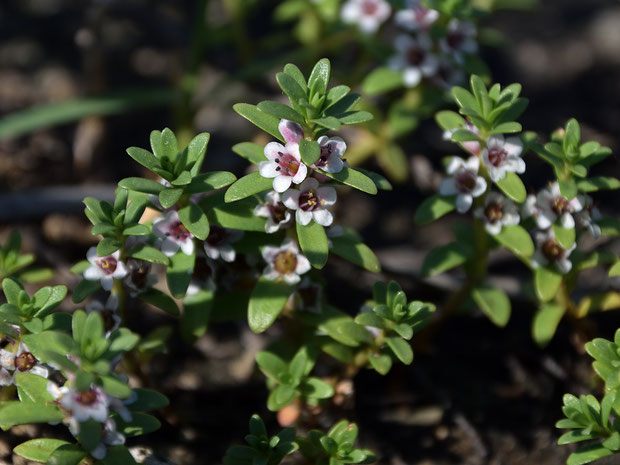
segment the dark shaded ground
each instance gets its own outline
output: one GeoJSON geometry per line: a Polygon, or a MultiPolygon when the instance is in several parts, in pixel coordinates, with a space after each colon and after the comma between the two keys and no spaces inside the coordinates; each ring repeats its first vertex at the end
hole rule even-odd
{"type": "MultiPolygon", "coordinates": [[[[410,368],[397,367],[386,377],[364,372],[356,378],[357,403],[349,418],[359,422],[364,446],[378,450],[381,463],[430,465],[519,464],[561,464],[570,451],[554,445],[559,433],[552,427],[560,415],[562,393],[584,393],[593,386],[589,359],[580,352],[581,341],[593,335],[611,336],[620,323],[618,314],[599,315],[577,328],[563,322],[553,343],[544,351],[537,348],[530,338],[530,323],[534,310],[526,301],[516,299],[509,327],[500,331],[480,315],[456,317],[445,324],[431,340],[416,348],[416,360],[410,368]]],[[[3,114],[38,103],[50,102],[103,89],[176,83],[183,50],[187,45],[192,2],[153,1],[148,9],[139,1],[93,3],[88,9],[78,0],[14,0],[0,4],[0,110],[3,114]]],[[[581,121],[584,135],[617,149],[620,114],[620,4],[609,0],[584,2],[548,0],[535,12],[498,12],[486,22],[504,32],[508,45],[503,49],[484,49],[484,54],[498,82],[520,82],[531,104],[523,119],[524,128],[547,134],[574,116],[581,121]]],[[[274,417],[265,410],[266,390],[261,376],[253,371],[253,353],[265,344],[264,338],[250,334],[243,324],[217,324],[192,348],[175,339],[168,355],[157,355],[147,368],[147,376],[171,398],[173,406],[163,413],[163,428],[143,442],[177,464],[218,463],[227,447],[242,440],[249,416],[257,410],[276,428],[274,417]]],[[[6,193],[27,193],[29,189],[61,185],[84,185],[77,199],[89,194],[92,183],[115,184],[120,178],[137,173],[123,150],[130,145],[145,146],[150,129],[176,124],[167,109],[155,109],[104,119],[92,118],[11,141],[0,141],[0,206],[6,193]]],[[[448,241],[451,218],[434,226],[414,229],[412,217],[416,205],[428,192],[411,183],[373,198],[351,192],[339,208],[342,221],[357,228],[382,259],[387,277],[399,279],[409,296],[436,301],[458,280],[458,275],[443,281],[422,282],[414,276],[424,254],[433,245],[448,241]]],[[[207,168],[242,171],[245,163],[228,150],[233,143],[250,138],[249,127],[229,109],[237,101],[255,101],[275,91],[259,75],[249,83],[233,82],[220,86],[225,74],[238,68],[239,57],[218,46],[223,39],[216,35],[201,67],[195,127],[213,133],[207,168]]],[[[17,224],[11,221],[0,227],[1,238],[11,226],[23,230],[27,249],[37,253],[42,263],[60,269],[59,282],[72,283],[67,267],[82,258],[92,239],[79,210],[47,215],[17,224]]],[[[330,300],[353,313],[368,296],[374,277],[336,259],[327,271],[330,300]]],[[[450,151],[433,122],[427,122],[405,144],[408,155],[424,154],[438,167],[439,155],[450,151]]],[[[491,269],[511,289],[518,289],[527,275],[514,262],[495,257],[491,269]]],[[[172,320],[164,316],[141,310],[128,325],[141,333],[172,320]]],[[[537,188],[550,172],[546,166],[529,157],[526,185],[537,188]]],[[[616,155],[598,169],[608,175],[620,175],[616,155]]],[[[613,193],[598,196],[607,212],[615,209],[613,193]]],[[[249,34],[259,36],[266,23],[253,20],[249,34]]],[[[586,287],[597,288],[600,275],[592,274],[583,281],[586,287]]],[[[211,18],[216,22],[221,11],[214,5],[211,18]]],[[[0,442],[0,454],[7,458],[6,444],[0,442]]],[[[11,437],[13,445],[24,438],[11,437]]]]}

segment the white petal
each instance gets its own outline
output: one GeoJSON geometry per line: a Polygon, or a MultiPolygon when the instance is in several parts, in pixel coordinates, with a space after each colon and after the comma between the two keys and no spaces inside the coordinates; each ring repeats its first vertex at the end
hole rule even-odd
{"type": "Polygon", "coordinates": [[[305,226],[309,224],[313,217],[313,216],[312,212],[305,211],[300,209],[299,208],[296,212],[296,222],[304,226],[305,226]]]}
{"type": "Polygon", "coordinates": [[[569,260],[565,258],[558,260],[555,263],[556,267],[560,273],[565,274],[569,272],[572,268],[572,262],[569,260]]]}
{"type": "Polygon", "coordinates": [[[162,253],[168,257],[170,257],[176,254],[180,247],[179,243],[175,241],[169,237],[166,237],[163,241],[161,245],[161,249],[162,253]]]}
{"type": "Polygon", "coordinates": [[[481,177],[477,177],[476,179],[474,188],[471,193],[473,197],[478,197],[483,194],[486,190],[487,188],[487,184],[485,179],[481,177]]]}
{"type": "Polygon", "coordinates": [[[331,225],[333,221],[333,215],[328,210],[324,209],[317,209],[312,214],[315,221],[322,226],[327,227],[331,225]]]}
{"type": "Polygon", "coordinates": [[[308,178],[303,181],[299,187],[299,191],[306,192],[312,190],[316,190],[319,184],[317,180],[313,178],[308,178]]]}
{"type": "Polygon", "coordinates": [[[290,285],[297,284],[301,280],[300,276],[294,273],[288,273],[282,276],[285,282],[290,285]]]}
{"type": "Polygon", "coordinates": [[[290,186],[292,182],[292,177],[283,175],[279,174],[281,175],[276,176],[273,181],[273,187],[275,191],[281,193],[287,190],[290,186]]]}
{"type": "Polygon", "coordinates": [[[451,157],[447,166],[446,169],[447,174],[453,174],[456,172],[465,165],[464,160],[458,157],[451,157]]]}
{"type": "Polygon", "coordinates": [[[470,157],[466,160],[464,164],[467,169],[475,173],[477,173],[479,169],[479,158],[474,156],[475,157],[470,157]]]}
{"type": "Polygon", "coordinates": [[[278,166],[275,162],[267,161],[258,163],[258,167],[260,175],[266,178],[273,178],[279,175],[279,171],[277,170],[278,166]]]}
{"type": "Polygon", "coordinates": [[[228,244],[224,244],[224,245],[220,247],[220,258],[226,262],[231,263],[235,260],[236,256],[235,250],[232,246],[228,244]]]}
{"type": "Polygon", "coordinates": [[[456,199],[456,208],[459,213],[464,213],[469,210],[473,202],[473,200],[472,195],[468,194],[459,194],[456,199]]]}
{"type": "Polygon", "coordinates": [[[292,182],[296,184],[300,184],[306,177],[308,172],[308,168],[307,167],[304,163],[300,163],[300,165],[297,172],[293,178],[292,177],[292,182]]]}
{"type": "Polygon", "coordinates": [[[506,139],[506,140],[503,146],[509,156],[520,156],[523,150],[523,144],[518,137],[510,137],[506,139]]]}
{"type": "Polygon", "coordinates": [[[112,289],[114,282],[114,278],[111,276],[105,276],[101,278],[101,284],[104,290],[108,291],[112,289]]]}
{"type": "Polygon", "coordinates": [[[90,453],[94,459],[101,460],[106,456],[107,452],[107,448],[106,447],[103,443],[99,443],[90,453]]]}
{"type": "Polygon", "coordinates": [[[344,167],[344,163],[341,158],[336,156],[332,156],[323,168],[323,170],[329,173],[337,173],[341,172],[344,167]]]}
{"type": "Polygon", "coordinates": [[[124,278],[127,274],[127,269],[123,261],[118,261],[117,264],[115,271],[111,274],[114,279],[120,279],[124,278]]]}
{"type": "Polygon", "coordinates": [[[297,256],[297,263],[295,273],[299,274],[300,275],[305,273],[309,271],[311,267],[309,260],[303,255],[302,256],[301,254],[297,256]]]}
{"type": "Polygon", "coordinates": [[[277,142],[270,142],[265,146],[264,151],[265,156],[268,160],[273,161],[280,156],[279,153],[283,153],[287,151],[285,147],[281,144],[277,142]]]}
{"type": "Polygon", "coordinates": [[[267,266],[263,272],[263,277],[268,280],[275,280],[279,278],[280,274],[274,269],[270,266],[267,266]]]}
{"type": "Polygon", "coordinates": [[[282,195],[282,203],[288,208],[296,211],[299,207],[299,201],[300,191],[296,189],[287,189],[282,195]]]}
{"type": "Polygon", "coordinates": [[[443,196],[448,196],[457,194],[458,192],[454,178],[445,178],[440,182],[439,193],[443,196]]]}
{"type": "Polygon", "coordinates": [[[105,273],[99,266],[95,265],[90,266],[92,267],[87,268],[84,272],[84,277],[85,279],[95,281],[93,280],[98,280],[105,276],[105,273]]]}
{"type": "Polygon", "coordinates": [[[91,247],[87,252],[87,259],[90,263],[94,264],[96,259],[100,258],[99,257],[96,251],[96,247],[91,247]]]}
{"type": "Polygon", "coordinates": [[[486,223],[485,226],[486,230],[492,235],[495,235],[500,233],[502,228],[502,223],[498,221],[497,222],[491,223],[486,223]]]}
{"type": "Polygon", "coordinates": [[[563,228],[569,229],[573,229],[575,226],[574,218],[573,217],[570,213],[566,212],[565,212],[560,219],[561,224],[563,228]]]}
{"type": "Polygon", "coordinates": [[[317,189],[317,194],[323,205],[332,205],[336,202],[337,198],[337,192],[333,187],[325,186],[317,189]]]}
{"type": "Polygon", "coordinates": [[[194,252],[194,243],[193,239],[189,238],[182,242],[181,241],[180,247],[182,251],[185,255],[192,255],[194,252]]]}
{"type": "Polygon", "coordinates": [[[220,252],[219,248],[211,246],[205,242],[204,245],[204,249],[207,256],[213,260],[216,260],[220,258],[220,252]]]}
{"type": "Polygon", "coordinates": [[[403,82],[406,87],[413,87],[417,86],[420,82],[422,78],[422,74],[421,70],[415,67],[407,67],[403,73],[403,82]]]}
{"type": "Polygon", "coordinates": [[[301,126],[297,123],[285,119],[281,119],[278,127],[280,133],[283,137],[287,143],[298,143],[303,137],[303,130],[301,126]]]}
{"type": "Polygon", "coordinates": [[[555,217],[553,219],[549,218],[546,214],[540,213],[536,218],[536,220],[538,228],[542,229],[546,229],[550,227],[555,217]]]}

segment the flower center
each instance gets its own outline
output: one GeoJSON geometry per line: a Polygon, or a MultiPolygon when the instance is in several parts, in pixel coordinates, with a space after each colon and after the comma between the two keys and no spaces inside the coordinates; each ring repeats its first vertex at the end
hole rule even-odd
{"type": "Polygon", "coordinates": [[[208,244],[215,247],[223,244],[231,235],[223,228],[216,226],[212,226],[206,241],[208,244]]]}
{"type": "Polygon", "coordinates": [[[297,265],[297,256],[294,252],[288,251],[279,252],[275,257],[274,262],[274,268],[281,274],[285,274],[294,273],[296,269],[297,265]]]}
{"type": "Polygon", "coordinates": [[[331,144],[327,144],[326,146],[321,147],[321,155],[315,164],[318,167],[322,167],[326,165],[333,152],[333,149],[331,144]]]}
{"type": "Polygon", "coordinates": [[[283,222],[287,216],[285,214],[287,210],[283,203],[279,202],[274,205],[267,204],[271,216],[273,220],[276,224],[283,222]]]}
{"type": "Polygon", "coordinates": [[[503,216],[503,212],[502,205],[497,202],[491,202],[484,208],[484,213],[486,217],[490,223],[495,223],[501,220],[503,216]]]}
{"type": "Polygon", "coordinates": [[[311,190],[309,191],[301,192],[299,198],[299,206],[302,210],[307,211],[313,211],[320,207],[321,203],[320,199],[317,195],[315,190],[311,190]]]}
{"type": "Polygon", "coordinates": [[[568,206],[568,201],[564,198],[560,196],[553,199],[551,206],[552,210],[559,216],[560,216],[567,210],[568,206]]]}
{"type": "Polygon", "coordinates": [[[290,153],[278,152],[278,157],[274,160],[277,165],[276,171],[282,171],[282,174],[289,176],[295,176],[299,170],[300,162],[294,157],[290,153]]]}
{"type": "Polygon", "coordinates": [[[168,231],[166,232],[166,236],[171,236],[177,240],[184,241],[192,237],[191,233],[187,229],[180,221],[176,221],[170,225],[168,231]]]}
{"type": "Polygon", "coordinates": [[[117,259],[112,256],[107,256],[109,257],[102,258],[94,261],[107,275],[113,274],[117,267],[118,262],[117,259]]]}
{"type": "Polygon", "coordinates": [[[466,193],[470,193],[474,190],[476,183],[476,175],[470,171],[463,169],[457,173],[455,177],[457,189],[461,192],[466,193]]]}
{"type": "Polygon", "coordinates": [[[95,403],[97,399],[97,392],[92,389],[88,389],[88,390],[76,394],[76,399],[80,404],[89,406],[95,403]]]}
{"type": "Polygon", "coordinates": [[[115,322],[113,316],[114,316],[114,312],[112,310],[108,309],[104,309],[104,310],[100,312],[103,322],[105,331],[108,332],[113,330],[116,323],[115,322]]]}
{"type": "Polygon", "coordinates": [[[560,246],[555,239],[550,238],[545,241],[542,247],[542,252],[545,257],[550,261],[554,261],[560,258],[563,254],[563,250],[560,246]]]}
{"type": "Polygon", "coordinates": [[[362,3],[362,7],[361,8],[364,15],[372,16],[376,13],[378,9],[378,5],[376,1],[372,0],[367,0],[362,3]]]}
{"type": "Polygon", "coordinates": [[[464,42],[465,36],[461,31],[451,31],[453,32],[449,32],[446,38],[447,44],[451,47],[449,48],[457,49],[464,42]]]}
{"type": "Polygon", "coordinates": [[[497,168],[506,162],[507,157],[507,153],[504,149],[498,148],[493,148],[488,150],[488,158],[491,165],[497,168]]]}
{"type": "Polygon", "coordinates": [[[28,371],[32,369],[36,365],[37,361],[35,357],[31,353],[27,352],[23,352],[15,358],[15,367],[21,372],[28,371]]]}
{"type": "Polygon", "coordinates": [[[425,55],[424,51],[416,47],[412,48],[410,48],[407,53],[407,57],[408,61],[411,65],[417,65],[421,64],[424,59],[425,55]]]}
{"type": "Polygon", "coordinates": [[[144,289],[148,282],[148,276],[150,271],[151,265],[147,263],[149,262],[133,260],[131,261],[129,279],[134,286],[139,289],[144,289]]]}

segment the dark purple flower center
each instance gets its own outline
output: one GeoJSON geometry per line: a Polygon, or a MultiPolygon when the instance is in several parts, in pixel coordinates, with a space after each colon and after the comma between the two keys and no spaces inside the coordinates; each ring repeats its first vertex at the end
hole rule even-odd
{"type": "Polygon", "coordinates": [[[15,358],[15,368],[21,372],[32,370],[31,369],[35,366],[37,362],[36,358],[32,354],[28,352],[23,352],[15,358]]]}
{"type": "Polygon", "coordinates": [[[465,36],[463,32],[459,30],[449,31],[447,35],[446,41],[450,48],[457,49],[461,46],[465,39],[465,36]]]}
{"type": "Polygon", "coordinates": [[[191,233],[187,229],[180,221],[176,221],[171,223],[165,235],[171,237],[178,241],[184,241],[192,237],[191,233]]]}
{"type": "Polygon", "coordinates": [[[284,251],[279,253],[275,256],[274,263],[274,267],[277,272],[284,275],[285,274],[294,273],[296,269],[297,265],[297,256],[294,252],[288,251],[284,251]]]}
{"type": "Polygon", "coordinates": [[[309,191],[305,191],[300,193],[299,200],[299,208],[305,211],[313,211],[321,206],[321,202],[315,190],[311,190],[309,191]]]}
{"type": "Polygon", "coordinates": [[[365,0],[362,4],[361,8],[364,15],[373,16],[371,15],[377,14],[376,13],[378,9],[378,3],[374,0],[365,0]]]}
{"type": "Polygon", "coordinates": [[[209,245],[216,247],[221,245],[226,242],[229,237],[230,237],[230,233],[224,228],[216,226],[211,226],[209,234],[206,241],[209,245]]]}
{"type": "Polygon", "coordinates": [[[556,215],[560,216],[565,212],[568,210],[568,206],[569,202],[563,197],[559,196],[555,198],[554,198],[551,205],[552,210],[556,213],[556,215]]]}
{"type": "Polygon", "coordinates": [[[501,166],[506,162],[508,155],[506,151],[502,148],[490,148],[488,151],[488,155],[489,163],[496,168],[501,166]]]}
{"type": "Polygon", "coordinates": [[[117,259],[112,256],[107,257],[96,260],[95,261],[96,264],[104,271],[106,275],[110,275],[114,273],[117,267],[118,262],[117,259]]]}
{"type": "Polygon", "coordinates": [[[459,191],[463,193],[471,193],[474,189],[476,185],[476,175],[472,172],[465,169],[460,169],[455,176],[456,186],[459,191]]]}
{"type": "Polygon", "coordinates": [[[495,223],[501,220],[503,216],[503,210],[502,205],[498,202],[491,202],[484,208],[484,214],[487,219],[490,223],[495,223]]]}
{"type": "Polygon", "coordinates": [[[324,167],[327,163],[333,152],[333,148],[331,142],[326,145],[321,147],[321,154],[319,158],[315,164],[318,167],[324,167]]]}
{"type": "Polygon", "coordinates": [[[548,260],[552,262],[562,257],[564,251],[554,238],[550,238],[545,241],[542,246],[542,252],[545,257],[548,260]]]}
{"type": "Polygon", "coordinates": [[[97,400],[98,395],[97,392],[92,389],[88,389],[88,390],[76,394],[76,399],[80,404],[84,405],[89,406],[95,403],[97,400]]]}
{"type": "Polygon", "coordinates": [[[131,283],[136,289],[145,289],[148,283],[148,277],[151,267],[150,263],[142,260],[130,260],[128,264],[129,271],[128,279],[131,283]]]}
{"type": "Polygon", "coordinates": [[[295,176],[299,169],[300,163],[295,157],[288,153],[282,152],[278,152],[278,158],[275,158],[274,161],[278,166],[276,167],[276,171],[281,172],[285,175],[290,176],[295,176]]]}
{"type": "Polygon", "coordinates": [[[114,311],[113,311],[109,309],[104,309],[104,310],[100,312],[103,322],[104,328],[106,332],[109,332],[113,330],[116,324],[115,320],[114,319],[114,311]]]}
{"type": "Polygon", "coordinates": [[[407,59],[410,64],[415,66],[420,65],[423,61],[425,57],[425,52],[421,49],[417,47],[413,47],[408,50],[407,55],[407,59]]]}
{"type": "Polygon", "coordinates": [[[286,219],[286,213],[287,209],[283,203],[277,202],[275,205],[267,204],[270,214],[274,223],[278,224],[282,222],[286,219]]]}

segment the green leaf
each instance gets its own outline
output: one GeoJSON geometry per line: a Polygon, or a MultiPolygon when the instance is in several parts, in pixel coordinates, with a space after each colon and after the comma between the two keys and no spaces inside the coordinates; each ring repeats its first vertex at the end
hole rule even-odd
{"type": "Polygon", "coordinates": [[[559,225],[554,223],[552,226],[555,237],[562,248],[566,249],[570,249],[575,242],[576,235],[575,228],[565,228],[559,225]]]}
{"type": "Polygon", "coordinates": [[[451,134],[451,141],[456,142],[479,141],[480,141],[480,137],[473,132],[466,129],[458,128],[451,134]]]}
{"type": "Polygon", "coordinates": [[[99,280],[94,281],[82,279],[78,284],[74,290],[72,296],[72,300],[75,304],[81,302],[96,292],[101,288],[101,284],[99,280]]]}
{"type": "Polygon", "coordinates": [[[20,444],[13,449],[13,453],[14,453],[28,460],[37,462],[46,463],[50,455],[59,447],[63,445],[70,444],[66,441],[55,439],[39,438],[37,439],[33,439],[20,444]]]}
{"type": "Polygon", "coordinates": [[[515,173],[511,172],[507,172],[505,177],[497,182],[496,184],[507,196],[513,200],[518,203],[522,203],[526,200],[527,193],[522,181],[515,173]]]}
{"type": "Polygon", "coordinates": [[[301,390],[304,396],[308,398],[315,399],[325,399],[330,398],[334,395],[334,391],[333,387],[329,384],[319,379],[314,377],[310,377],[305,380],[301,386],[301,390]]]}
{"type": "Polygon", "coordinates": [[[505,327],[509,320],[511,312],[511,305],[508,297],[501,289],[485,286],[476,287],[472,292],[472,297],[481,309],[496,326],[505,327]]]}
{"type": "Polygon", "coordinates": [[[328,177],[346,185],[353,187],[362,191],[373,195],[377,193],[377,187],[372,179],[371,179],[359,171],[352,168],[344,167],[339,173],[330,173],[320,170],[316,170],[328,177]]]}
{"type": "Polygon", "coordinates": [[[92,419],[80,423],[79,428],[78,440],[86,450],[91,451],[101,442],[102,434],[102,425],[98,422],[92,419]]]}
{"type": "Polygon", "coordinates": [[[153,247],[146,245],[142,244],[133,248],[128,251],[128,256],[139,259],[154,263],[158,263],[166,265],[169,263],[169,258],[165,255],[159,250],[153,247]]]}
{"type": "Polygon", "coordinates": [[[280,132],[278,127],[280,120],[276,117],[262,111],[256,106],[244,103],[238,103],[233,106],[233,108],[236,112],[261,129],[284,143],[284,140],[280,132]]]}
{"type": "Polygon", "coordinates": [[[299,142],[299,149],[301,156],[303,162],[308,165],[313,165],[319,158],[321,154],[321,149],[319,145],[316,141],[309,141],[302,138],[299,142]]]}
{"type": "Polygon", "coordinates": [[[253,332],[259,333],[264,331],[271,326],[284,307],[289,297],[294,291],[296,287],[281,281],[268,280],[262,276],[257,282],[251,294],[248,309],[248,323],[253,332]]]}
{"type": "Polygon", "coordinates": [[[282,72],[276,74],[276,79],[280,87],[284,93],[288,96],[291,103],[294,108],[298,108],[301,100],[307,100],[306,86],[302,87],[298,81],[293,77],[287,73],[282,72]]]}
{"type": "Polygon", "coordinates": [[[326,99],[324,106],[324,110],[328,109],[343,99],[351,91],[350,87],[343,85],[339,85],[334,87],[333,87],[327,92],[326,99]]]}
{"type": "Polygon", "coordinates": [[[493,236],[496,240],[519,256],[530,257],[534,252],[534,245],[530,235],[524,228],[518,225],[504,225],[499,234],[493,236]]]}
{"type": "Polygon", "coordinates": [[[130,147],[126,149],[127,154],[136,161],[143,166],[152,171],[155,169],[160,167],[159,161],[157,159],[152,153],[144,149],[137,147],[130,147]]]}
{"type": "Polygon", "coordinates": [[[127,404],[127,408],[132,411],[149,411],[161,409],[169,405],[169,400],[162,394],[157,391],[149,389],[135,388],[133,392],[137,398],[132,402],[127,404]]]}
{"type": "Polygon", "coordinates": [[[601,444],[593,444],[582,447],[575,452],[570,455],[567,461],[567,465],[580,465],[592,462],[599,459],[604,457],[613,455],[613,452],[606,448],[601,444]]]}
{"type": "Polygon", "coordinates": [[[209,222],[206,215],[200,207],[193,203],[191,203],[178,211],[179,218],[188,231],[199,239],[201,240],[205,240],[209,234],[209,222]]]}
{"type": "Polygon", "coordinates": [[[299,242],[302,252],[308,259],[313,267],[319,269],[323,268],[327,261],[329,252],[327,237],[323,227],[314,221],[311,221],[308,225],[304,226],[296,222],[296,229],[299,242]]]}
{"type": "Polygon", "coordinates": [[[118,250],[122,247],[122,243],[118,240],[110,237],[106,237],[100,241],[96,248],[97,254],[101,257],[106,257],[112,254],[118,250]]]}
{"type": "Polygon", "coordinates": [[[461,242],[453,242],[447,245],[433,249],[425,258],[421,268],[421,274],[424,276],[433,276],[444,272],[450,269],[463,264],[471,258],[472,252],[471,248],[461,242]]]}
{"type": "Polygon", "coordinates": [[[408,342],[403,339],[399,336],[390,336],[386,338],[386,342],[392,351],[401,362],[407,365],[411,364],[413,360],[413,352],[408,342]]]}
{"type": "Polygon", "coordinates": [[[358,124],[372,120],[374,117],[372,114],[366,111],[349,111],[351,112],[344,113],[337,116],[340,123],[344,125],[349,125],[358,124]]]}
{"type": "Polygon", "coordinates": [[[59,408],[54,404],[38,403],[22,401],[5,401],[0,403],[0,424],[4,430],[16,425],[38,423],[59,422],[63,420],[65,416],[59,408]]]}
{"type": "Polygon", "coordinates": [[[445,110],[439,112],[435,114],[435,119],[437,123],[441,128],[445,130],[449,130],[462,127],[465,125],[465,119],[458,114],[452,111],[445,110]]]}
{"type": "Polygon", "coordinates": [[[517,122],[505,122],[493,127],[493,129],[488,133],[490,134],[517,133],[522,131],[522,125],[517,122]]]}
{"type": "Polygon", "coordinates": [[[97,462],[97,465],[138,465],[129,451],[126,446],[120,445],[118,446],[108,446],[106,456],[101,460],[97,462]]]}
{"type": "Polygon", "coordinates": [[[280,119],[284,119],[293,121],[303,125],[305,121],[304,117],[296,111],[287,105],[278,102],[268,101],[264,101],[257,104],[258,109],[264,112],[272,115],[280,119]]]}
{"type": "Polygon", "coordinates": [[[392,360],[389,355],[383,354],[370,354],[368,359],[370,364],[379,374],[383,375],[387,374],[390,370],[392,365],[392,360]]]}
{"type": "Polygon", "coordinates": [[[60,446],[52,452],[47,461],[47,465],[78,465],[87,454],[78,444],[65,444],[60,446]]]}
{"type": "Polygon", "coordinates": [[[200,171],[206,152],[208,144],[210,140],[210,133],[199,133],[192,139],[187,148],[187,163],[186,167],[190,170],[192,177],[196,177],[200,171]]]}
{"type": "Polygon", "coordinates": [[[282,384],[275,387],[271,392],[268,398],[267,402],[267,406],[270,411],[277,411],[281,409],[289,404],[297,397],[297,393],[293,386],[282,384]]]}
{"type": "Polygon", "coordinates": [[[244,142],[236,144],[232,148],[233,152],[234,152],[251,162],[251,163],[256,164],[267,160],[264,154],[264,147],[258,144],[250,142],[244,142]]]}
{"type": "Polygon", "coordinates": [[[141,300],[157,307],[172,315],[179,315],[180,313],[177,305],[175,301],[169,296],[163,292],[155,288],[151,288],[146,292],[139,294],[140,301],[141,300]]]}
{"type": "Polygon", "coordinates": [[[349,261],[354,264],[364,268],[369,271],[377,273],[380,272],[381,268],[380,262],[374,253],[368,246],[356,239],[347,235],[348,236],[339,236],[330,238],[332,243],[331,252],[349,261]]]}
{"type": "Polygon", "coordinates": [[[532,330],[532,334],[533,338],[539,346],[544,346],[552,339],[558,325],[566,310],[561,306],[553,304],[544,304],[538,311],[533,319],[532,330]]]}
{"type": "Polygon", "coordinates": [[[578,193],[578,189],[577,184],[574,179],[571,178],[567,180],[558,180],[560,192],[567,200],[573,199],[578,193]]]}
{"type": "Polygon", "coordinates": [[[20,400],[33,402],[44,403],[54,400],[50,393],[47,390],[48,381],[46,378],[27,372],[19,372],[15,374],[16,385],[19,387],[20,400]]]}
{"type": "Polygon", "coordinates": [[[137,412],[132,412],[132,419],[130,422],[126,422],[119,417],[115,418],[119,431],[128,437],[139,436],[155,431],[160,428],[161,424],[154,416],[148,414],[137,412]]]}
{"type": "Polygon", "coordinates": [[[539,299],[546,302],[552,299],[557,293],[562,282],[562,275],[551,269],[544,267],[534,269],[534,277],[536,293],[539,299]]]}
{"type": "Polygon", "coordinates": [[[446,197],[436,194],[428,198],[416,209],[414,220],[416,224],[423,225],[431,222],[443,216],[452,211],[456,208],[455,203],[455,196],[446,197]]]}
{"type": "Polygon", "coordinates": [[[620,261],[617,261],[609,270],[608,275],[611,277],[620,276],[620,261]]]}
{"type": "Polygon", "coordinates": [[[581,179],[577,181],[577,187],[580,192],[594,192],[600,190],[614,190],[620,188],[620,180],[612,177],[592,177],[585,179],[581,179]]]}
{"type": "Polygon", "coordinates": [[[206,333],[207,328],[213,305],[213,301],[214,295],[213,291],[207,290],[202,290],[196,294],[186,297],[183,303],[184,311],[180,323],[181,335],[189,342],[193,342],[206,333]]]}
{"type": "Polygon", "coordinates": [[[256,199],[252,198],[248,198],[231,203],[224,203],[225,192],[219,192],[208,196],[201,200],[199,204],[202,209],[207,212],[209,223],[225,228],[247,231],[265,232],[265,218],[254,215],[254,210],[257,205],[256,199]]]}
{"type": "Polygon", "coordinates": [[[256,355],[256,362],[263,373],[267,376],[281,382],[282,378],[288,373],[288,364],[278,355],[268,350],[261,350],[256,355]]]}
{"type": "Polygon", "coordinates": [[[310,88],[313,95],[316,94],[323,95],[326,91],[327,87],[330,77],[330,63],[327,58],[323,58],[316,63],[314,67],[308,80],[308,87],[310,88]]]}
{"type": "Polygon", "coordinates": [[[464,88],[456,86],[452,88],[452,94],[455,100],[460,107],[474,110],[478,111],[478,104],[476,100],[472,94],[464,88]]]}
{"type": "Polygon", "coordinates": [[[306,80],[303,74],[297,66],[289,63],[284,68],[284,72],[293,78],[305,93],[307,86],[306,80]]]}
{"type": "Polygon", "coordinates": [[[157,195],[166,187],[158,182],[148,179],[141,178],[137,177],[130,177],[122,180],[117,184],[121,187],[130,190],[150,194],[157,195]]]}
{"type": "Polygon", "coordinates": [[[273,179],[261,176],[259,172],[253,172],[239,179],[228,188],[224,198],[227,203],[243,199],[266,190],[272,189],[273,179]]]}
{"type": "Polygon", "coordinates": [[[177,298],[181,298],[185,295],[192,278],[192,272],[194,268],[195,259],[195,255],[186,255],[180,251],[171,257],[170,258],[170,264],[167,268],[166,272],[168,288],[173,296],[177,298]]]}
{"type": "Polygon", "coordinates": [[[379,67],[370,73],[365,79],[362,85],[363,93],[371,96],[380,94],[403,87],[403,72],[384,67],[379,67]]]}
{"type": "MultiPolygon", "coordinates": [[[[339,130],[342,124],[340,120],[335,117],[331,116],[327,116],[327,117],[315,119],[310,120],[310,122],[317,124],[317,125],[330,130],[339,130]]],[[[353,123],[348,123],[351,124],[353,123]]]]}
{"type": "Polygon", "coordinates": [[[202,193],[222,188],[231,184],[238,179],[232,173],[221,171],[211,172],[198,175],[194,177],[189,185],[184,188],[184,192],[189,194],[202,193]]]}
{"type": "Polygon", "coordinates": [[[166,188],[160,192],[158,197],[162,207],[166,209],[171,207],[176,204],[183,194],[183,189],[179,188],[166,188]]]}

